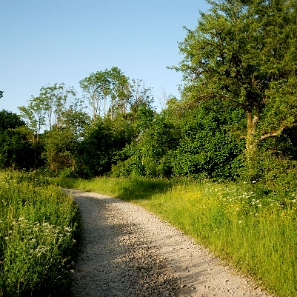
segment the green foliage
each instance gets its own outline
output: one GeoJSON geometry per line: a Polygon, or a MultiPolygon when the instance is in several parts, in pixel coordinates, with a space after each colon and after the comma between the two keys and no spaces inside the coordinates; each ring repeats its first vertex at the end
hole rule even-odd
{"type": "Polygon", "coordinates": [[[0,168],[4,168],[13,167],[17,169],[29,169],[33,168],[37,165],[35,161],[35,156],[39,154],[39,152],[37,148],[33,146],[30,140],[30,132],[25,126],[25,122],[21,120],[19,116],[3,109],[0,113],[0,168]]]}
{"type": "Polygon", "coordinates": [[[0,168],[7,168],[11,167],[22,170],[25,169],[31,169],[35,167],[35,154],[38,153],[35,149],[31,142],[29,142],[26,133],[25,129],[16,128],[18,129],[6,130],[4,133],[0,134],[0,168]]]}
{"type": "MultiPolygon", "coordinates": [[[[31,98],[27,107],[19,107],[22,116],[26,121],[28,126],[32,132],[32,140],[35,148],[43,146],[42,154],[45,163],[49,170],[56,173],[66,168],[71,168],[74,172],[76,161],[76,152],[79,139],[83,136],[84,130],[89,118],[83,109],[83,104],[81,100],[76,97],[76,91],[72,88],[66,88],[64,84],[54,84],[53,86],[41,87],[39,96],[31,98]],[[40,137],[41,131],[43,133],[40,137]]],[[[40,162],[41,156],[35,153],[35,164],[40,162]]]]}
{"type": "Polygon", "coordinates": [[[179,139],[178,131],[173,123],[168,120],[164,115],[155,115],[153,111],[146,107],[140,108],[136,116],[136,128],[138,132],[138,137],[129,145],[123,151],[130,157],[122,163],[120,163],[113,167],[113,175],[118,176],[129,176],[166,177],[171,177],[172,171],[170,157],[173,150],[177,147],[179,139]]]}
{"type": "Polygon", "coordinates": [[[14,166],[18,168],[35,168],[44,164],[52,175],[91,177],[99,175],[161,177],[185,177],[203,179],[234,180],[241,175],[250,181],[270,181],[263,175],[274,170],[262,166],[269,165],[269,157],[260,155],[266,151],[278,158],[277,163],[285,162],[281,168],[287,168],[285,164],[296,157],[295,100],[294,74],[295,61],[286,69],[286,64],[295,52],[294,41],[285,43],[279,49],[271,37],[275,29],[279,42],[296,30],[292,20],[295,10],[292,2],[271,3],[254,0],[249,3],[235,0],[231,1],[211,2],[212,7],[209,12],[201,14],[197,28],[189,31],[184,41],[179,45],[185,58],[175,69],[184,73],[184,84],[181,102],[172,97],[167,103],[167,107],[158,114],[151,105],[153,101],[150,88],[145,88],[139,80],[131,80],[117,67],[93,73],[79,82],[91,111],[91,118],[85,111],[82,100],[77,97],[73,88],[66,88],[64,84],[42,87],[38,96],[30,99],[28,107],[19,107],[29,129],[5,132],[0,160],[2,166],[14,166]],[[277,27],[271,28],[275,16],[279,18],[277,27]]]}
{"type": "Polygon", "coordinates": [[[249,170],[242,174],[242,179],[257,184],[257,188],[261,188],[262,190],[259,195],[260,196],[264,194],[273,197],[277,196],[279,200],[284,200],[291,195],[292,191],[294,191],[297,187],[296,172],[297,174],[297,161],[289,159],[277,154],[273,151],[268,150],[264,150],[265,147],[260,150],[255,159],[255,163],[253,166],[254,170],[251,175],[249,170]]]}
{"type": "Polygon", "coordinates": [[[130,81],[118,67],[113,67],[110,69],[106,69],[103,71],[97,71],[96,73],[92,73],[87,77],[80,81],[80,85],[89,103],[90,109],[92,114],[93,122],[96,122],[99,117],[103,118],[108,115],[112,119],[121,114],[125,114],[129,112],[135,112],[139,106],[144,105],[150,106],[153,101],[150,91],[150,88],[141,87],[141,80],[134,80],[130,81]]]}
{"type": "Polygon", "coordinates": [[[243,159],[244,141],[239,138],[236,126],[241,127],[242,123],[243,112],[239,109],[231,107],[217,100],[211,103],[206,102],[192,108],[183,112],[183,118],[180,124],[182,126],[180,142],[178,148],[173,152],[172,160],[173,172],[175,176],[190,176],[200,178],[225,179],[235,179],[239,176],[243,163],[243,159]]]}
{"type": "Polygon", "coordinates": [[[48,181],[35,174],[22,174],[14,172],[12,173],[2,173],[0,179],[0,294],[6,297],[15,296],[63,296],[69,287],[76,251],[76,240],[79,234],[78,215],[78,210],[72,199],[56,187],[48,185],[48,181]]]}
{"type": "Polygon", "coordinates": [[[24,118],[27,123],[28,127],[33,130],[36,135],[38,142],[38,136],[43,129],[51,130],[53,125],[61,127],[65,124],[65,118],[69,113],[69,111],[72,111],[72,114],[77,111],[81,111],[82,107],[82,102],[76,96],[76,91],[72,88],[66,88],[64,84],[57,84],[57,83],[51,86],[42,87],[38,96],[34,97],[34,96],[30,99],[27,107],[19,107],[21,114],[22,118],[24,118]]]}
{"type": "Polygon", "coordinates": [[[243,159],[244,141],[239,139],[239,135],[244,124],[242,122],[243,112],[239,109],[231,107],[217,100],[214,107],[207,102],[189,107],[186,99],[184,102],[176,103],[167,110],[158,115],[147,109],[140,109],[136,117],[136,127],[138,127],[138,137],[129,145],[125,147],[124,152],[128,157],[125,161],[121,162],[114,166],[112,172],[114,176],[136,176],[159,177],[185,176],[200,178],[233,179],[238,177],[243,166],[243,159]]]}
{"type": "Polygon", "coordinates": [[[60,129],[56,127],[49,131],[44,135],[45,143],[43,156],[50,171],[57,172],[65,168],[71,168],[73,172],[75,169],[75,163],[76,161],[74,153],[76,149],[77,144],[73,134],[69,129],[60,129]]]}
{"type": "Polygon", "coordinates": [[[25,125],[25,122],[22,120],[20,118],[17,114],[4,110],[3,110],[1,111],[0,112],[0,134],[9,129],[14,129],[25,125]]]}
{"type": "Polygon", "coordinates": [[[229,1],[209,1],[211,8],[208,13],[201,13],[197,28],[193,30],[187,30],[187,35],[184,41],[180,43],[180,50],[184,57],[179,66],[173,68],[183,73],[184,83],[183,96],[188,98],[192,101],[212,100],[218,98],[244,110],[246,114],[246,133],[245,131],[247,161],[252,162],[258,143],[267,138],[280,135],[284,129],[295,124],[297,115],[296,76],[297,63],[296,59],[297,43],[296,34],[297,30],[296,17],[297,13],[296,1],[264,1],[260,0],[246,1],[235,0],[229,1]]]}
{"type": "Polygon", "coordinates": [[[129,125],[118,118],[118,122],[106,119],[105,121],[98,119],[97,123],[90,128],[84,138],[79,145],[79,155],[80,173],[84,176],[93,176],[106,174],[111,170],[112,164],[115,164],[120,157],[120,152],[124,147],[131,137],[129,130],[129,125]],[[119,122],[122,123],[118,126],[119,122]]]}

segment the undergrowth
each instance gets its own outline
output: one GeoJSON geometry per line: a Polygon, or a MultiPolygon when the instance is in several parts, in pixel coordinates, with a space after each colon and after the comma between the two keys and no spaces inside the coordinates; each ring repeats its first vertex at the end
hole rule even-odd
{"type": "Polygon", "coordinates": [[[66,296],[70,283],[71,275],[73,271],[79,233],[79,221],[78,210],[72,199],[65,194],[60,188],[49,184],[47,180],[32,173],[27,174],[14,172],[0,173],[0,296],[6,297],[23,296],[66,296]]]}

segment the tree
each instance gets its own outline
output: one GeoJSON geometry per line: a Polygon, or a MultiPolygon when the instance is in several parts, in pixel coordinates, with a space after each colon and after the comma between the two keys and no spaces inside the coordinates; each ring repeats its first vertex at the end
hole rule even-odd
{"type": "Polygon", "coordinates": [[[104,115],[106,111],[106,104],[107,98],[110,93],[110,82],[108,78],[107,71],[92,73],[87,77],[83,79],[79,82],[82,89],[85,93],[85,96],[88,100],[90,108],[92,114],[93,122],[96,123],[98,117],[104,115]]]}
{"type": "Polygon", "coordinates": [[[283,130],[296,124],[297,114],[297,21],[297,2],[293,0],[253,0],[249,1],[237,0],[228,0],[214,1],[208,0],[211,7],[210,11],[206,13],[201,13],[197,28],[193,30],[187,29],[187,35],[184,41],[180,43],[179,48],[184,57],[179,66],[172,68],[183,73],[184,85],[183,96],[197,103],[218,98],[228,101],[232,105],[244,110],[246,117],[246,130],[245,134],[246,146],[246,156],[250,169],[259,143],[265,139],[271,137],[279,136],[283,130]]]}
{"type": "Polygon", "coordinates": [[[4,97],[3,96],[4,91],[0,91],[0,98],[4,97]]]}
{"type": "Polygon", "coordinates": [[[87,77],[80,81],[80,86],[84,91],[89,102],[93,118],[93,122],[96,122],[98,117],[101,116],[102,117],[108,113],[109,113],[110,117],[114,118],[118,112],[126,112],[126,106],[129,100],[130,96],[130,90],[129,79],[122,72],[118,67],[112,67],[111,69],[107,69],[103,71],[97,71],[96,73],[92,73],[87,77]]]}
{"type": "Polygon", "coordinates": [[[21,117],[25,120],[27,125],[32,132],[32,142],[34,143],[39,141],[39,135],[43,126],[45,125],[45,111],[43,105],[43,103],[39,97],[32,97],[28,105],[28,107],[23,106],[19,107],[19,109],[21,113],[21,117]]]}
{"type": "Polygon", "coordinates": [[[146,88],[141,80],[130,79],[117,67],[112,67],[111,69],[107,69],[103,71],[97,71],[96,73],[92,73],[87,77],[80,81],[80,86],[84,92],[88,101],[94,124],[97,122],[98,117],[104,118],[107,114],[112,119],[116,118],[119,114],[126,114],[129,112],[136,112],[140,106],[145,106],[150,107],[154,100],[151,92],[151,88],[146,88]]]}
{"type": "Polygon", "coordinates": [[[109,172],[114,164],[118,161],[120,152],[129,141],[130,136],[129,133],[129,127],[126,121],[118,125],[117,121],[108,118],[104,119],[98,119],[97,122],[88,129],[83,140],[79,144],[79,155],[81,174],[88,177],[93,176],[103,175],[109,172]]]}
{"type": "Polygon", "coordinates": [[[33,142],[39,142],[39,133],[44,132],[44,154],[45,161],[50,170],[55,171],[65,168],[69,168],[75,170],[76,159],[75,154],[78,140],[83,136],[84,128],[89,119],[88,115],[84,111],[84,107],[82,101],[76,97],[76,91],[72,88],[66,88],[64,84],[55,84],[51,86],[42,87],[38,96],[31,98],[27,107],[19,107],[22,117],[26,120],[29,127],[33,132],[33,142]]]}
{"type": "Polygon", "coordinates": [[[77,161],[78,157],[77,152],[80,141],[85,135],[85,128],[88,122],[88,116],[82,111],[76,109],[71,105],[68,109],[63,112],[62,116],[63,122],[58,125],[53,125],[51,130],[45,132],[44,137],[44,155],[46,164],[51,171],[57,172],[63,169],[67,169],[71,172],[77,171],[76,170],[77,161]]]}
{"type": "Polygon", "coordinates": [[[35,152],[34,148],[31,143],[28,139],[28,129],[25,125],[25,122],[21,120],[17,114],[3,110],[0,113],[0,167],[12,167],[20,169],[26,168],[27,169],[33,168],[35,165],[35,152]]]}
{"type": "Polygon", "coordinates": [[[121,113],[125,114],[127,111],[127,106],[129,102],[129,100],[131,96],[130,88],[129,79],[128,77],[124,75],[120,69],[116,67],[112,67],[108,72],[108,76],[110,80],[111,85],[110,90],[110,96],[111,102],[109,110],[109,114],[111,119],[112,119],[117,116],[117,114],[121,113]]]}
{"type": "Polygon", "coordinates": [[[152,109],[152,105],[154,101],[154,98],[151,93],[152,89],[148,87],[145,87],[144,82],[143,84],[142,80],[137,80],[133,79],[130,83],[130,89],[129,108],[130,112],[135,113],[140,109],[145,108],[152,109]]]}
{"type": "Polygon", "coordinates": [[[10,129],[14,129],[23,126],[25,126],[25,122],[22,120],[20,118],[17,114],[4,110],[0,111],[0,134],[4,132],[5,130],[10,129]]]}
{"type": "Polygon", "coordinates": [[[20,127],[15,129],[9,129],[0,134],[0,167],[5,168],[13,167],[13,168],[22,170],[25,169],[31,169],[35,167],[36,160],[35,155],[35,150],[30,141],[28,141],[27,135],[27,131],[26,127],[20,127]]]}
{"type": "Polygon", "coordinates": [[[38,136],[41,130],[51,130],[53,125],[61,127],[64,125],[64,115],[67,114],[69,109],[79,110],[83,110],[82,101],[76,97],[76,91],[72,88],[66,88],[64,84],[58,84],[56,83],[52,86],[42,87],[38,96],[32,96],[27,107],[23,106],[19,107],[21,113],[21,117],[27,122],[28,127],[32,129],[37,136],[38,141],[38,136]]]}

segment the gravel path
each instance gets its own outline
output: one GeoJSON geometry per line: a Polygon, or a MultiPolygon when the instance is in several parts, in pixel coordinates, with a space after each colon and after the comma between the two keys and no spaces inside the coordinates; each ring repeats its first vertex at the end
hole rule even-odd
{"type": "Polygon", "coordinates": [[[229,267],[223,265],[220,261],[179,231],[140,207],[114,198],[94,193],[69,190],[80,207],[84,229],[82,251],[75,269],[72,293],[73,297],[93,296],[91,297],[168,296],[206,297],[215,296],[219,297],[232,296],[237,297],[244,296],[248,297],[252,296],[265,297],[269,296],[249,280],[241,277],[229,267]]]}

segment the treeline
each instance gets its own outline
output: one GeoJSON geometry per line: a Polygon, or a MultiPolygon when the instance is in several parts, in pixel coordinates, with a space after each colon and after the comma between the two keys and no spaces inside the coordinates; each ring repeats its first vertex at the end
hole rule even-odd
{"type": "Polygon", "coordinates": [[[0,166],[29,170],[42,168],[52,174],[88,177],[104,175],[123,176],[140,176],[170,178],[189,177],[199,179],[232,180],[243,178],[252,183],[263,182],[271,189],[286,185],[291,188],[295,185],[297,149],[296,127],[297,111],[297,46],[296,1],[209,1],[211,8],[207,13],[201,13],[197,27],[193,30],[187,29],[186,39],[178,45],[184,57],[180,64],[171,68],[183,73],[183,85],[180,101],[169,95],[166,106],[161,112],[156,112],[151,89],[145,87],[140,80],[131,80],[117,67],[93,73],[79,82],[84,98],[78,98],[74,89],[61,84],[42,87],[39,95],[30,99],[27,106],[20,107],[20,117],[7,111],[1,111],[0,142],[0,166]]]}
{"type": "MultiPolygon", "coordinates": [[[[89,87],[84,101],[76,97],[73,89],[67,89],[63,84],[43,87],[37,97],[32,97],[27,107],[20,107],[21,118],[17,115],[7,111],[0,112],[1,122],[1,166],[29,170],[42,168],[53,174],[64,174],[74,176],[90,177],[109,174],[116,176],[131,176],[164,177],[190,176],[202,178],[235,179],[238,175],[243,163],[244,140],[231,132],[235,123],[244,127],[242,120],[243,113],[223,103],[205,103],[189,106],[187,101],[177,101],[174,97],[167,101],[167,107],[160,112],[155,111],[151,90],[143,87],[140,82],[125,84],[125,97],[101,97],[99,72],[81,81],[81,85],[92,77],[93,85],[89,87]],[[89,94],[91,88],[96,91],[89,94]],[[107,111],[102,111],[104,105],[107,111]]],[[[115,92],[112,87],[109,92],[115,92]]]]}

